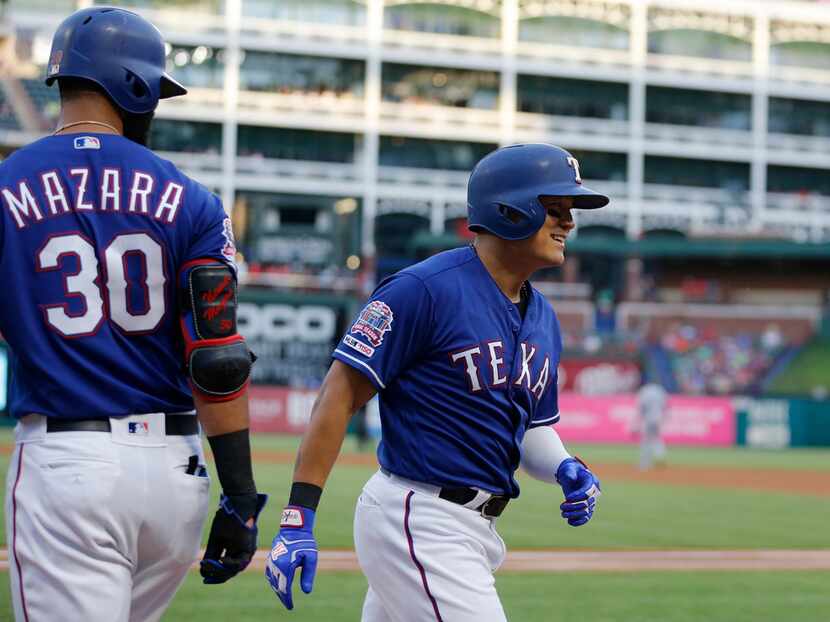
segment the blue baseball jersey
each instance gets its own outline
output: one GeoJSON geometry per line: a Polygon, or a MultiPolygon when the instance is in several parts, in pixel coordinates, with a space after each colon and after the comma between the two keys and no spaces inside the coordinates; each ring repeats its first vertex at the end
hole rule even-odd
{"type": "Polygon", "coordinates": [[[379,391],[382,438],[377,454],[381,466],[402,477],[441,486],[471,486],[499,494],[518,496],[519,490],[513,474],[520,464],[522,438],[529,427],[554,424],[558,419],[557,372],[562,346],[558,321],[550,303],[532,287],[525,318],[499,288],[471,246],[440,253],[381,282],[332,355],[365,375],[379,391]]]}
{"type": "Polygon", "coordinates": [[[218,197],[145,148],[119,135],[93,133],[49,136],[18,150],[0,165],[0,277],[8,293],[0,310],[0,329],[12,350],[12,379],[9,404],[13,417],[33,413],[65,418],[119,416],[135,413],[188,411],[195,405],[183,366],[177,284],[178,270],[189,261],[207,257],[232,264],[235,251],[231,225],[218,197]]]}

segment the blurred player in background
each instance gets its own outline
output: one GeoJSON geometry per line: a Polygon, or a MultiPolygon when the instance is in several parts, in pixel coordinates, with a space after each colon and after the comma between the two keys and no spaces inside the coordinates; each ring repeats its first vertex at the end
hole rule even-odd
{"type": "Polygon", "coordinates": [[[637,429],[640,435],[640,470],[647,470],[656,464],[661,466],[664,464],[666,451],[662,433],[667,416],[668,395],[664,388],[659,383],[647,381],[643,383],[637,394],[638,418],[637,429]]]}
{"type": "Polygon", "coordinates": [[[585,465],[568,454],[552,425],[558,420],[557,372],[562,346],[558,321],[548,301],[527,280],[537,269],[563,264],[565,240],[574,227],[572,208],[602,208],[609,199],[582,186],[578,162],[565,150],[544,143],[505,147],[486,156],[475,166],[468,184],[468,225],[477,234],[473,245],[441,253],[383,280],[333,354],[335,360],[321,388],[298,455],[290,497],[267,564],[266,577],[285,607],[293,608],[292,581],[299,567],[301,590],[311,592],[318,559],[313,531],[316,508],[353,413],[378,392],[383,436],[378,451],[380,469],[363,488],[354,518],[355,545],[360,564],[370,583],[362,615],[363,622],[444,620],[455,622],[493,622],[506,620],[492,574],[504,560],[505,546],[494,527],[497,518],[520,492],[514,474],[520,463],[533,477],[562,487],[561,515],[574,527],[587,523],[593,514],[600,483],[585,465]]]}
{"type": "Polygon", "coordinates": [[[247,387],[252,358],[236,327],[235,247],[229,220],[218,198],[144,147],[158,99],[183,95],[187,91],[165,73],[165,46],[159,30],[139,16],[121,9],[90,8],[67,17],[55,33],[46,84],[59,83],[62,119],[55,133],[21,149],[0,164],[1,243],[0,276],[9,295],[0,311],[0,327],[14,354],[10,412],[19,419],[7,485],[6,524],[13,608],[17,620],[158,621],[197,555],[209,497],[209,483],[199,434],[201,425],[208,434],[224,495],[213,522],[201,571],[206,583],[222,583],[246,567],[256,547],[256,520],[266,497],[257,493],[252,472],[248,433],[247,387]]]}

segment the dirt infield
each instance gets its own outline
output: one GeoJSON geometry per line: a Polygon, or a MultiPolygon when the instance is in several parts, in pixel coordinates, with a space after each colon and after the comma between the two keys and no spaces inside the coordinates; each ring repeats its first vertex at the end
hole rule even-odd
{"type": "MultiPolygon", "coordinates": [[[[821,570],[830,571],[830,549],[824,550],[765,550],[743,551],[732,550],[714,551],[574,551],[524,550],[510,552],[499,572],[631,572],[654,571],[697,571],[821,570]]],[[[319,568],[325,571],[359,571],[355,552],[344,550],[322,550],[320,554],[319,568]]],[[[260,549],[254,559],[252,566],[257,569],[263,569],[268,550],[260,549]]],[[[8,554],[6,549],[0,549],[0,571],[8,571],[8,554]]],[[[194,570],[199,566],[194,563],[194,570]]]]}
{"type": "MultiPolygon", "coordinates": [[[[591,463],[591,467],[601,478],[611,481],[623,481],[646,482],[671,485],[782,492],[819,497],[830,497],[830,471],[798,470],[795,478],[793,472],[770,469],[671,465],[642,473],[635,465],[619,463],[591,463]]],[[[296,453],[287,451],[257,450],[252,453],[256,462],[275,464],[293,464],[296,453]]],[[[338,459],[338,464],[375,467],[378,463],[372,453],[358,454],[342,454],[338,459]]],[[[0,443],[0,454],[11,454],[13,447],[12,443],[0,443]]]]}

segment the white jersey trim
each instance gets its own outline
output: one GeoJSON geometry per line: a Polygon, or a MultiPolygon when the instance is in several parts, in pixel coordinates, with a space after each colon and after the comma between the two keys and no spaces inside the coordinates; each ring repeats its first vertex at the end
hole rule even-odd
{"type": "Polygon", "coordinates": [[[384,384],[373,369],[364,362],[337,348],[334,352],[358,364],[368,370],[382,389],[386,388],[384,384]]]}
{"type": "Polygon", "coordinates": [[[559,420],[560,414],[558,413],[552,417],[544,419],[538,420],[534,420],[530,422],[530,426],[534,426],[547,423],[554,423],[559,420]]]}

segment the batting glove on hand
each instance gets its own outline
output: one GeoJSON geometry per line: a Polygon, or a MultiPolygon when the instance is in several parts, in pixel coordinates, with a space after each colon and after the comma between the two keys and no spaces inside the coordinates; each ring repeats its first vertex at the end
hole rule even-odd
{"type": "Polygon", "coordinates": [[[307,594],[311,593],[317,567],[318,549],[313,533],[315,514],[313,510],[299,506],[288,506],[283,511],[279,533],[272,541],[272,549],[266,564],[265,575],[271,587],[284,606],[289,610],[293,609],[292,586],[295,572],[298,567],[302,568],[300,583],[302,591],[307,594]]]}
{"type": "Polygon", "coordinates": [[[204,557],[200,563],[200,571],[204,584],[218,584],[226,582],[247,567],[256,551],[258,529],[256,524],[258,517],[268,498],[266,494],[236,495],[227,496],[222,493],[219,507],[213,519],[204,557]]]}
{"type": "Polygon", "coordinates": [[[584,463],[578,458],[568,458],[563,461],[557,469],[556,478],[563,490],[566,499],[560,506],[563,518],[567,519],[568,524],[576,527],[585,524],[592,518],[597,498],[601,495],[600,482],[584,463]]]}

